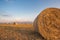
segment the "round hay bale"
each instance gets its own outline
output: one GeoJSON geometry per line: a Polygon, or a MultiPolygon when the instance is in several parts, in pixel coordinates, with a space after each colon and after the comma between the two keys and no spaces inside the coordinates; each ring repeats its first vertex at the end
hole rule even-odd
{"type": "Polygon", "coordinates": [[[34,31],[36,32],[40,31],[38,29],[37,18],[36,18],[33,23],[34,31]]]}
{"type": "Polygon", "coordinates": [[[49,40],[60,40],[60,9],[56,8],[48,8],[44,10],[38,15],[33,24],[36,26],[34,26],[36,30],[37,31],[46,39],[49,40]]]}

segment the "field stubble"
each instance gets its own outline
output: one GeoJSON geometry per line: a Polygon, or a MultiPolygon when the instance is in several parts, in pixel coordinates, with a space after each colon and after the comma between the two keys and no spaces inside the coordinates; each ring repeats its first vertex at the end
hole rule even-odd
{"type": "Polygon", "coordinates": [[[44,38],[43,37],[41,37],[41,35],[38,33],[37,32],[33,31],[33,27],[32,27],[32,24],[29,24],[27,25],[27,24],[24,24],[25,25],[21,24],[19,25],[17,24],[17,25],[9,25],[9,24],[7,25],[7,24],[4,24],[4,25],[0,24],[0,40],[44,40],[44,38]],[[23,26],[22,26],[23,25],[23,26]]]}

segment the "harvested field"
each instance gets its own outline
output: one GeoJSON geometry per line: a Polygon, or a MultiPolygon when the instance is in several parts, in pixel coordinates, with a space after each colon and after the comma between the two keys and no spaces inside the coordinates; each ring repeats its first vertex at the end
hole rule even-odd
{"type": "Polygon", "coordinates": [[[0,26],[0,40],[44,40],[44,38],[38,33],[31,30],[27,30],[23,29],[21,30],[20,28],[16,27],[6,27],[0,26]]]}

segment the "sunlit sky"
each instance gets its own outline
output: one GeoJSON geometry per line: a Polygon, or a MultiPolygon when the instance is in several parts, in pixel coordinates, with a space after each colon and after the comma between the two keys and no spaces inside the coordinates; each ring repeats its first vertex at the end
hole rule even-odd
{"type": "Polygon", "coordinates": [[[0,0],[0,22],[9,22],[18,21],[18,22],[25,21],[29,21],[33,22],[36,17],[40,12],[46,8],[51,7],[53,7],[60,8],[60,0],[0,0]]]}

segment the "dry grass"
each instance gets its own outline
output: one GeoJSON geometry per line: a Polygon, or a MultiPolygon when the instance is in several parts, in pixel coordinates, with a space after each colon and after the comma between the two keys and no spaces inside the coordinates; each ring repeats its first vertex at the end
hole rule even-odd
{"type": "Polygon", "coordinates": [[[0,24],[0,26],[7,26],[18,27],[30,28],[31,28],[33,24],[0,24]]]}
{"type": "Polygon", "coordinates": [[[25,29],[25,28],[29,30],[34,30],[33,25],[34,24],[28,24],[24,23],[26,24],[0,24],[0,26],[6,27],[10,27],[8,26],[12,27],[16,27],[22,29],[22,28],[25,29]]]}
{"type": "Polygon", "coordinates": [[[11,25],[7,24],[0,24],[0,40],[44,40],[42,36],[38,33],[34,31],[33,32],[33,28],[32,30],[29,28],[32,28],[32,24],[16,24],[18,25],[9,24],[11,25]],[[22,27],[24,28],[21,28],[22,27]]]}

